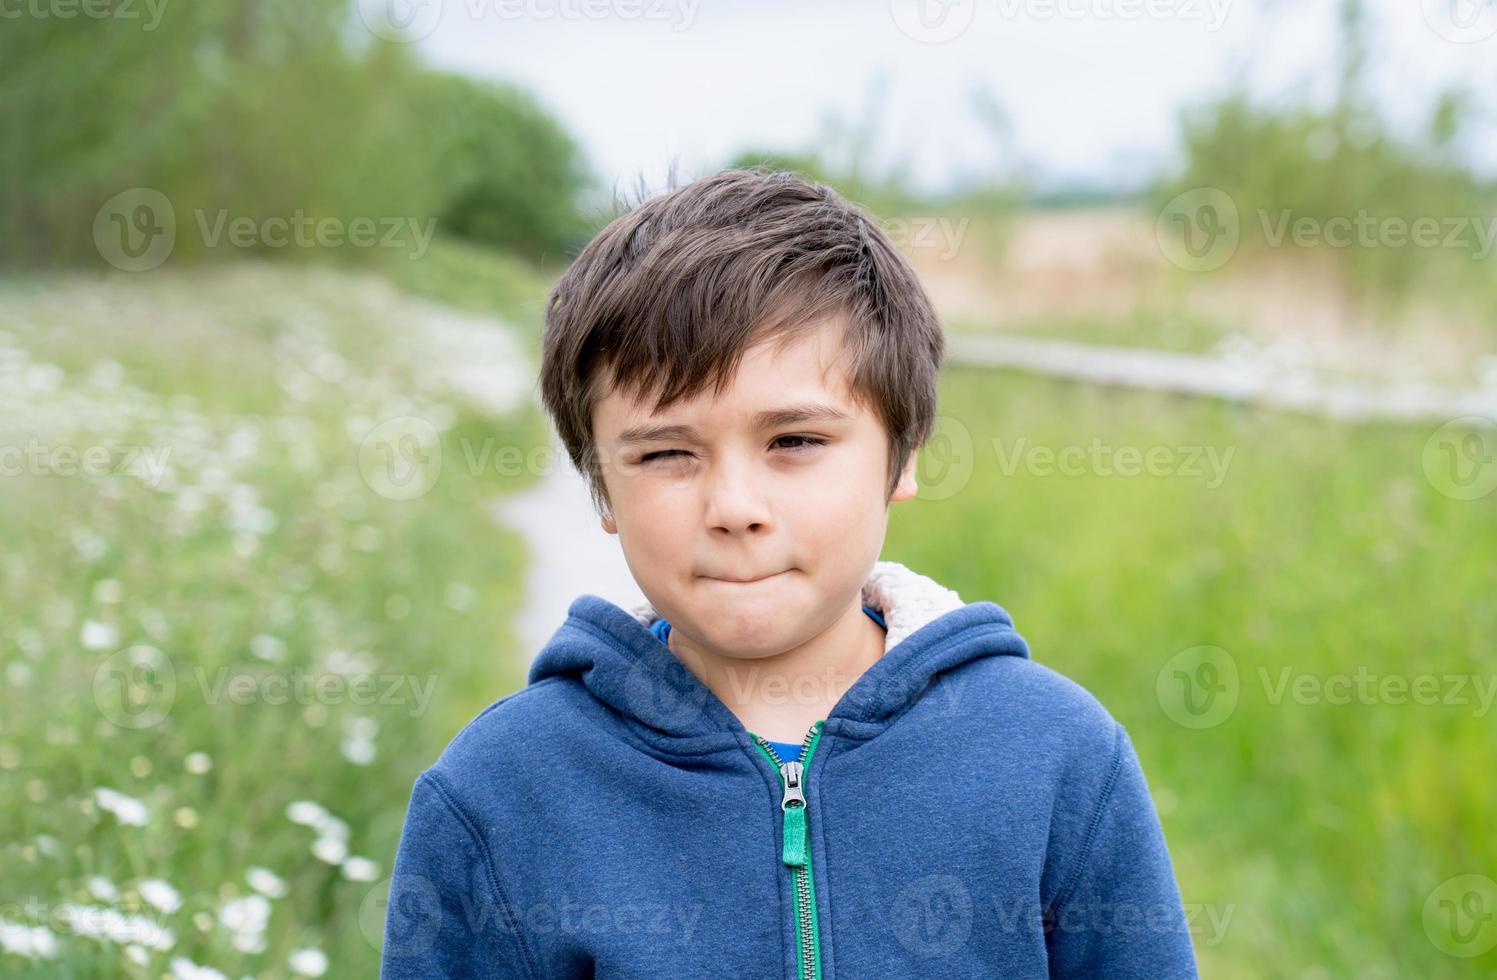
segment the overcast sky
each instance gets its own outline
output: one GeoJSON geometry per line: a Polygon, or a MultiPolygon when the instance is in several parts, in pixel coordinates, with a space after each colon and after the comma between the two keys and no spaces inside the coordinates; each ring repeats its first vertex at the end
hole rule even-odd
{"type": "MultiPolygon", "coordinates": [[[[748,145],[793,151],[817,146],[831,117],[860,118],[881,78],[889,94],[873,159],[880,168],[908,159],[918,182],[928,187],[1010,166],[1015,156],[1045,183],[1127,184],[1173,158],[1181,107],[1220,91],[1238,73],[1264,98],[1327,100],[1336,80],[1334,0],[800,0],[360,0],[406,10],[423,56],[438,66],[521,83],[559,116],[584,145],[604,184],[632,185],[636,173],[656,184],[673,158],[687,176],[703,172],[748,145]],[[977,119],[970,94],[984,88],[1010,119],[1012,139],[1007,151],[977,119]]],[[[1488,93],[1485,122],[1469,151],[1483,169],[1497,172],[1497,0],[1377,0],[1373,75],[1390,116],[1405,124],[1422,118],[1439,88],[1462,81],[1488,93]]]]}

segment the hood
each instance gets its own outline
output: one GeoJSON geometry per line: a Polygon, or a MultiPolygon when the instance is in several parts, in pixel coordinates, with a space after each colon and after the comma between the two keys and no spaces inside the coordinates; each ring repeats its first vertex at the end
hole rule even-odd
{"type": "MultiPolygon", "coordinates": [[[[1028,645],[1014,629],[1010,615],[993,601],[964,602],[957,593],[899,563],[879,560],[862,588],[862,602],[880,612],[887,627],[885,654],[856,680],[827,716],[827,730],[854,737],[872,737],[922,694],[936,676],[971,660],[992,656],[1029,657],[1028,645]]],[[[688,738],[746,731],[737,717],[648,628],[660,616],[647,601],[625,609],[596,595],[583,594],[571,603],[566,619],[533,661],[527,681],[532,685],[557,677],[582,684],[596,698],[627,718],[667,737],[688,738]]]]}

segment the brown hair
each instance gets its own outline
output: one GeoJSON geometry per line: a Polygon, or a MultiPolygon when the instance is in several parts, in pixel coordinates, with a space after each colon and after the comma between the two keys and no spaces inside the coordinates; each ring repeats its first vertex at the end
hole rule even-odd
{"type": "Polygon", "coordinates": [[[615,384],[631,399],[655,392],[657,412],[712,385],[716,393],[727,387],[746,348],[762,340],[782,344],[832,315],[845,317],[843,366],[854,398],[879,416],[888,434],[890,453],[886,499],[894,493],[905,459],[928,438],[936,410],[936,384],[945,344],[935,312],[915,273],[870,214],[828,187],[788,172],[755,168],[722,171],[662,194],[615,218],[585,246],[558,281],[547,300],[539,382],[542,400],[574,465],[589,483],[595,506],[603,513],[610,508],[590,422],[594,406],[615,384]]]}

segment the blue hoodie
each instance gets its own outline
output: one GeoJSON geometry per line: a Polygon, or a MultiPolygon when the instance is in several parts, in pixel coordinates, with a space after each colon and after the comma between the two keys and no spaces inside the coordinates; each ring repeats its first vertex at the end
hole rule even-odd
{"type": "Polygon", "coordinates": [[[785,762],[726,707],[648,628],[660,617],[646,604],[627,610],[595,595],[581,595],[531,666],[528,686],[490,705],[462,730],[415,783],[393,872],[380,975],[384,978],[693,978],[1086,977],[1150,980],[1197,977],[1191,939],[1161,828],[1134,747],[1122,726],[1082,687],[1034,661],[1006,611],[990,601],[971,602],[896,563],[880,561],[862,598],[886,617],[886,651],[804,735],[800,762],[785,762]]]}

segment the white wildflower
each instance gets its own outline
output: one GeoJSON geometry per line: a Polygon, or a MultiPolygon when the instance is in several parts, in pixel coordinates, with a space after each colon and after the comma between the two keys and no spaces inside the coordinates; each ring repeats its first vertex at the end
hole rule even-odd
{"type": "Polygon", "coordinates": [[[377,863],[367,858],[355,855],[348,858],[342,865],[342,872],[345,878],[355,881],[368,882],[376,880],[379,875],[380,867],[377,863]]]}
{"type": "Polygon", "coordinates": [[[174,957],[170,962],[172,980],[227,980],[226,976],[221,972],[210,967],[201,966],[184,957],[174,957]]]}
{"type": "Polygon", "coordinates": [[[118,901],[119,897],[118,891],[114,884],[104,877],[96,875],[89,878],[86,883],[87,889],[92,896],[99,901],[112,903],[118,901]]]}
{"type": "Polygon", "coordinates": [[[248,869],[246,876],[247,881],[254,890],[270,898],[280,898],[286,896],[288,889],[285,881],[273,872],[263,867],[255,866],[248,869]]]}
{"type": "Polygon", "coordinates": [[[94,790],[94,798],[99,808],[113,813],[121,824],[137,826],[144,826],[148,821],[148,813],[144,802],[106,787],[99,787],[94,790]]]}
{"type": "Polygon", "coordinates": [[[331,837],[319,837],[313,843],[311,849],[314,856],[329,864],[337,865],[344,861],[347,855],[347,847],[344,841],[331,837]]]}
{"type": "Polygon", "coordinates": [[[252,953],[264,952],[265,946],[264,932],[270,915],[270,904],[263,895],[252,894],[243,898],[229,901],[221,909],[219,915],[221,923],[232,932],[232,946],[241,952],[252,953]]]}
{"type": "Polygon", "coordinates": [[[167,882],[161,879],[148,879],[140,882],[137,887],[143,900],[163,912],[169,914],[181,907],[181,900],[179,892],[167,882]]]}
{"type": "Polygon", "coordinates": [[[96,620],[85,620],[80,633],[80,642],[84,648],[92,650],[100,650],[114,646],[118,639],[118,631],[112,625],[96,620]]]}
{"type": "Polygon", "coordinates": [[[328,960],[326,956],[321,950],[314,948],[306,948],[297,950],[291,953],[288,959],[288,963],[295,974],[311,978],[321,977],[328,967],[328,960]]]}
{"type": "Polygon", "coordinates": [[[320,805],[314,802],[301,800],[289,803],[286,809],[287,817],[294,823],[309,826],[315,826],[327,815],[327,811],[320,805]]]}

